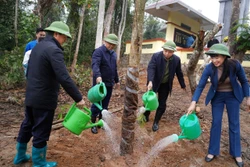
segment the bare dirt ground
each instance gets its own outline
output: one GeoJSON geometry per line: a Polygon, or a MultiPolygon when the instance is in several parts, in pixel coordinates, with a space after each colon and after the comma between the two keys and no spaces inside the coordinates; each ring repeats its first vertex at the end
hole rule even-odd
{"type": "MultiPolygon", "coordinates": [[[[115,90],[112,97],[109,110],[115,119],[108,123],[115,137],[110,138],[110,134],[107,134],[107,130],[99,129],[99,134],[93,135],[89,129],[85,130],[78,137],[64,128],[60,128],[61,123],[54,124],[48,144],[47,161],[57,161],[59,167],[139,167],[138,163],[146,159],[144,167],[163,167],[161,166],[171,167],[232,167],[236,166],[233,159],[229,154],[228,127],[227,115],[225,110],[223,117],[223,124],[221,140],[221,154],[213,161],[207,164],[204,160],[207,151],[209,140],[209,134],[211,122],[211,112],[210,105],[204,107],[204,100],[209,84],[207,86],[201,97],[199,104],[201,108],[200,122],[203,133],[197,140],[180,140],[169,145],[153,158],[147,157],[147,154],[158,141],[172,134],[179,134],[181,131],[178,123],[180,118],[185,112],[190,102],[191,96],[187,79],[185,76],[187,87],[187,93],[181,90],[177,80],[174,81],[173,92],[167,103],[167,110],[159,124],[160,128],[157,132],[152,132],[152,125],[155,112],[151,113],[149,122],[142,128],[136,123],[134,146],[134,151],[133,155],[119,156],[119,146],[121,138],[121,120],[123,109],[124,93],[123,89],[124,85],[121,86],[121,90],[115,90]]],[[[15,149],[16,139],[24,115],[24,105],[23,103],[25,90],[0,91],[0,111],[1,115],[0,120],[0,166],[5,167],[11,167],[16,165],[11,164],[16,151],[15,149]]],[[[246,167],[250,167],[250,112],[247,112],[246,102],[245,99],[241,106],[241,132],[242,156],[246,167]]],[[[65,114],[73,101],[69,96],[62,92],[60,95],[58,108],[56,109],[55,121],[59,118],[61,114],[65,114]]],[[[145,82],[146,84],[146,72],[143,68],[140,73],[139,107],[142,105],[141,98],[142,94],[146,91],[145,82]]],[[[18,166],[25,167],[29,167],[33,164],[30,161],[18,166]]],[[[31,153],[31,141],[26,152],[31,153]]],[[[126,70],[120,71],[121,76],[125,76],[126,70]]],[[[249,79],[250,70],[246,70],[249,79]]],[[[86,107],[91,107],[86,98],[87,103],[86,107]]],[[[82,94],[86,95],[85,90],[82,94]]]]}

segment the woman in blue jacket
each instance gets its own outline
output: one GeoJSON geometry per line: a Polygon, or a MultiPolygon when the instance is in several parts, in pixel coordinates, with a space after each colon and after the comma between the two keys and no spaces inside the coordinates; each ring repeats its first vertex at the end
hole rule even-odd
{"type": "Polygon", "coordinates": [[[209,77],[210,77],[211,81],[211,86],[207,94],[205,102],[206,106],[211,100],[212,114],[212,124],[210,132],[210,141],[208,150],[208,154],[205,158],[205,162],[211,162],[220,152],[220,142],[221,132],[222,118],[225,105],[228,114],[229,130],[230,153],[234,158],[236,163],[239,167],[243,167],[243,162],[241,156],[240,129],[240,123],[239,119],[240,105],[244,97],[247,97],[247,105],[250,105],[249,89],[249,85],[243,68],[239,62],[234,59],[230,59],[230,55],[226,46],[222,44],[214,44],[206,54],[210,55],[212,63],[208,64],[204,70],[202,76],[196,89],[193,96],[192,101],[188,109],[188,113],[191,113],[194,109],[205,86],[209,77]]]}

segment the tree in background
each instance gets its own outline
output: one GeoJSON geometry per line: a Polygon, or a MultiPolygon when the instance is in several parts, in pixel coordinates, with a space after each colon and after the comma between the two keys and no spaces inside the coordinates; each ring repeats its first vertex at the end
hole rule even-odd
{"type": "MultiPolygon", "coordinates": [[[[145,17],[146,22],[145,20],[145,31],[143,36],[145,40],[146,39],[160,38],[164,38],[165,40],[166,33],[160,31],[164,25],[164,23],[160,21],[160,20],[156,18],[151,15],[149,15],[146,19],[145,17]]],[[[164,30],[166,31],[165,28],[164,30]]]]}
{"type": "Polygon", "coordinates": [[[1,1],[0,10],[0,40],[0,55],[2,55],[1,51],[2,52],[6,50],[12,50],[15,46],[14,28],[14,24],[15,12],[12,10],[15,9],[15,1],[1,1]]]}
{"type": "Polygon", "coordinates": [[[232,57],[235,58],[236,54],[235,54],[237,50],[236,44],[235,40],[236,42],[237,34],[237,29],[233,29],[233,27],[234,27],[238,24],[240,9],[240,0],[232,0],[232,13],[230,23],[230,27],[228,43],[229,48],[229,52],[232,57]]]}
{"type": "Polygon", "coordinates": [[[135,5],[134,18],[132,27],[131,46],[131,51],[129,57],[129,66],[127,70],[126,80],[125,93],[124,107],[122,119],[122,130],[121,137],[122,137],[120,145],[120,154],[123,155],[128,154],[132,154],[133,152],[134,130],[135,128],[136,114],[138,107],[138,96],[139,84],[138,86],[139,80],[139,65],[141,52],[142,48],[142,44],[143,38],[142,39],[143,29],[144,13],[146,0],[136,0],[134,1],[135,5]]]}
{"type": "MultiPolygon", "coordinates": [[[[189,82],[192,95],[193,94],[197,86],[196,78],[197,78],[196,68],[200,57],[204,54],[204,47],[212,37],[213,37],[221,30],[222,26],[221,24],[218,24],[214,26],[213,30],[209,31],[209,32],[205,37],[205,33],[204,31],[200,31],[197,38],[196,37],[195,43],[195,47],[192,55],[189,60],[187,67],[187,75],[189,82]]],[[[199,72],[202,73],[202,72],[203,71],[199,72]]]]}
{"type": "Polygon", "coordinates": [[[83,24],[84,18],[85,8],[86,4],[83,2],[81,10],[79,13],[80,13],[80,18],[79,22],[80,22],[78,33],[77,43],[75,51],[74,56],[71,67],[71,71],[73,75],[74,74],[77,61],[79,49],[80,44],[82,35],[83,24]]]}
{"type": "Polygon", "coordinates": [[[113,16],[114,10],[116,4],[116,0],[110,0],[108,8],[106,12],[104,23],[104,31],[103,35],[104,37],[110,33],[110,29],[113,16]]]}
{"type": "MultiPolygon", "coordinates": [[[[240,6],[240,0],[232,0],[232,13],[230,25],[230,30],[229,34],[228,39],[229,52],[232,57],[233,58],[238,60],[242,63],[245,53],[248,49],[250,49],[249,39],[250,35],[250,29],[249,24],[243,22],[242,24],[239,24],[240,6]],[[240,29],[240,30],[238,33],[237,30],[240,29]]],[[[248,20],[248,18],[244,18],[247,20],[248,20]]]]}
{"type": "MultiPolygon", "coordinates": [[[[237,39],[235,40],[236,42],[236,50],[235,48],[233,55],[234,53],[234,58],[242,62],[244,57],[247,50],[250,50],[250,25],[248,23],[244,23],[242,24],[238,24],[231,30],[235,31],[237,28],[237,31],[240,27],[240,30],[237,39]]],[[[246,18],[244,19],[249,21],[249,18],[246,18]]]]}
{"type": "Polygon", "coordinates": [[[111,27],[111,32],[118,34],[118,38],[119,38],[119,34],[123,33],[121,37],[120,35],[121,41],[117,47],[116,53],[117,53],[118,60],[118,64],[121,57],[125,51],[126,44],[125,43],[126,41],[131,40],[132,27],[133,17],[133,13],[129,10],[132,8],[133,4],[134,3],[130,0],[117,0],[115,8],[114,15],[111,27]],[[123,29],[122,31],[124,25],[124,32],[122,33],[123,29]],[[126,12],[123,10],[124,8],[125,7],[126,12]],[[126,7],[124,5],[127,5],[127,7],[126,7]]]}
{"type": "Polygon", "coordinates": [[[98,15],[97,26],[96,37],[95,48],[97,48],[101,46],[102,45],[103,29],[104,18],[105,12],[105,0],[101,0],[99,3],[99,10],[98,15]]]}
{"type": "Polygon", "coordinates": [[[122,42],[121,44],[123,34],[125,29],[126,23],[128,2],[128,0],[123,0],[122,9],[122,13],[121,20],[119,24],[119,27],[117,35],[118,35],[118,43],[116,51],[117,55],[117,61],[120,62],[121,48],[122,42]]]}

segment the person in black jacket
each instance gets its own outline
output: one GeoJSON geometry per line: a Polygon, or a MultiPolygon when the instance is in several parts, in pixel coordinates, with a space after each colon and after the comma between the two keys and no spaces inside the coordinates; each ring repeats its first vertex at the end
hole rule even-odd
{"type": "MultiPolygon", "coordinates": [[[[154,132],[158,130],[159,129],[159,125],[158,125],[161,118],[166,109],[166,102],[169,94],[171,94],[172,87],[175,74],[176,74],[181,87],[184,91],[186,87],[183,75],[181,68],[181,62],[179,57],[172,53],[177,50],[176,49],[176,44],[172,41],[168,41],[162,46],[163,50],[154,54],[153,55],[148,65],[147,74],[147,89],[149,90],[153,90],[154,92],[158,92],[158,97],[159,105],[156,111],[156,112],[152,129],[154,132]]],[[[146,118],[147,123],[149,120],[150,111],[146,111],[144,114],[146,118]]]]}
{"type": "Polygon", "coordinates": [[[47,34],[45,39],[37,44],[32,50],[27,71],[27,77],[26,96],[25,103],[26,107],[25,112],[25,117],[21,125],[17,140],[17,146],[16,144],[17,153],[14,159],[14,164],[19,164],[27,161],[30,159],[30,155],[26,154],[27,144],[33,136],[32,158],[33,166],[41,166],[52,167],[58,164],[55,162],[47,162],[46,160],[47,142],[49,139],[54,115],[57,104],[59,90],[60,84],[65,90],[71,96],[78,105],[84,105],[85,103],[80,92],[69,75],[65,65],[62,44],[67,41],[67,37],[71,38],[68,25],[60,21],[56,21],[46,28],[47,34]]]}
{"type": "MultiPolygon", "coordinates": [[[[104,39],[104,44],[98,48],[94,50],[94,51],[92,55],[92,61],[93,81],[93,86],[101,82],[104,82],[107,89],[107,94],[101,103],[102,103],[102,108],[107,110],[112,93],[112,91],[114,86],[118,88],[120,87],[117,69],[117,56],[114,50],[113,51],[114,47],[118,44],[118,39],[116,35],[114,34],[108,34],[104,39]]],[[[98,115],[100,120],[102,118],[102,114],[100,109],[98,108],[93,104],[92,103],[91,109],[92,113],[91,120],[93,123],[97,120],[96,119],[98,115]]],[[[91,131],[94,135],[98,133],[97,127],[93,127],[92,126],[91,131]]]]}
{"type": "Polygon", "coordinates": [[[207,48],[209,48],[213,46],[214,44],[218,44],[219,42],[216,38],[212,37],[208,42],[207,44],[207,48]]]}

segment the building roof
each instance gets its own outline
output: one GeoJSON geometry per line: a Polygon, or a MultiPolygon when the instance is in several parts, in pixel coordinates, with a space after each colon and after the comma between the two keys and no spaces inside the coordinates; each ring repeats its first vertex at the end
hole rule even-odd
{"type": "MultiPolygon", "coordinates": [[[[208,18],[198,11],[189,6],[182,1],[180,0],[164,0],[157,2],[150,5],[145,8],[145,11],[148,13],[167,21],[168,15],[168,11],[172,11],[179,12],[182,14],[200,22],[201,26],[205,31],[208,30],[212,29],[216,22],[215,22],[208,18]]],[[[208,1],[207,1],[208,3],[210,2],[208,1]]]]}

